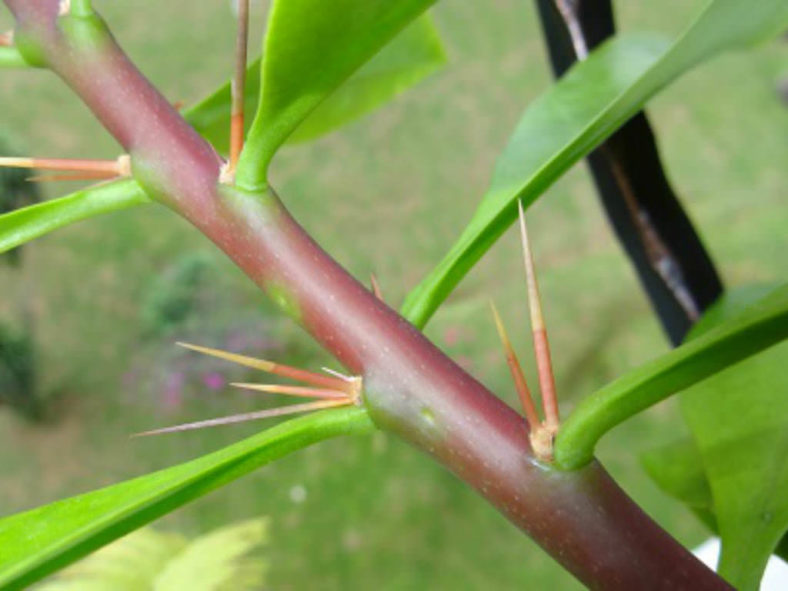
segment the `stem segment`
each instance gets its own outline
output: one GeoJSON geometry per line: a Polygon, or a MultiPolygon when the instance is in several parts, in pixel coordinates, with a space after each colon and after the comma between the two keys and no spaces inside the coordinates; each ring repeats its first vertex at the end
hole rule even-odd
{"type": "Polygon", "coordinates": [[[99,51],[61,33],[55,25],[56,0],[5,0],[26,32],[38,40],[51,68],[65,80],[132,155],[134,175],[152,196],[184,216],[228,254],[263,289],[353,373],[363,375],[365,402],[374,421],[433,455],[483,495],[589,587],[610,589],[661,588],[700,590],[727,588],[724,582],[687,552],[639,509],[595,461],[575,472],[562,472],[536,461],[530,448],[527,427],[521,417],[448,358],[411,325],[383,303],[333,261],[290,216],[273,191],[253,193],[218,184],[220,159],[127,59],[108,34],[102,37],[99,51]]]}

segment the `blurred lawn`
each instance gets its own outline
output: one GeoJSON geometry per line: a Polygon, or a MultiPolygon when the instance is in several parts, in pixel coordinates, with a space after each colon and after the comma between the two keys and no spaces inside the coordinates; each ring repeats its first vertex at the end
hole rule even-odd
{"type": "MultiPolygon", "coordinates": [[[[28,265],[21,276],[0,268],[0,318],[18,317],[18,302],[26,298],[35,313],[43,390],[53,396],[54,419],[43,425],[28,425],[7,411],[0,412],[0,513],[6,514],[124,479],[216,449],[264,427],[257,424],[129,442],[129,432],[259,407],[261,402],[228,390],[210,391],[210,376],[228,368],[177,352],[171,342],[185,337],[206,344],[244,343],[246,350],[316,367],[330,362],[300,330],[279,319],[246,280],[191,228],[162,208],[150,207],[82,223],[47,237],[28,248],[28,265]],[[154,280],[171,275],[173,264],[195,250],[210,261],[201,289],[199,313],[179,329],[150,334],[141,319],[154,280]]],[[[275,161],[273,181],[297,218],[347,267],[363,279],[374,269],[390,302],[396,303],[443,254],[470,216],[489,179],[492,164],[524,106],[550,83],[534,11],[529,1],[455,2],[440,3],[434,12],[451,60],[446,69],[382,110],[314,144],[285,150],[275,161]]],[[[163,519],[160,525],[194,534],[229,521],[264,514],[272,516],[272,589],[466,589],[579,588],[549,558],[453,477],[404,444],[380,432],[367,439],[333,441],[289,457],[163,519]]],[[[749,53],[724,56],[679,81],[649,105],[668,170],[729,285],[785,278],[787,115],[774,88],[785,73],[785,48],[775,41],[749,53]]],[[[532,208],[531,219],[560,392],[565,407],[622,372],[668,348],[597,206],[585,169],[579,165],[532,208]]],[[[196,100],[227,77],[234,28],[227,2],[95,1],[137,64],[173,100],[196,100]]],[[[500,304],[524,357],[530,356],[516,237],[511,233],[482,261],[430,325],[429,335],[494,390],[515,400],[486,306],[491,296],[500,304]]],[[[56,78],[44,72],[1,72],[2,132],[35,155],[112,157],[118,152],[113,142],[56,78]]],[[[698,544],[706,534],[689,513],[665,498],[638,468],[637,452],[677,436],[683,430],[674,405],[666,403],[608,435],[599,452],[604,463],[641,504],[685,544],[698,544]]],[[[677,32],[703,2],[668,0],[658,3],[618,3],[621,28],[677,32]]],[[[255,9],[258,38],[264,10],[259,3],[255,9]]],[[[0,10],[0,31],[10,25],[9,13],[0,10]]],[[[50,187],[52,196],[74,189],[74,185],[50,187]]]]}

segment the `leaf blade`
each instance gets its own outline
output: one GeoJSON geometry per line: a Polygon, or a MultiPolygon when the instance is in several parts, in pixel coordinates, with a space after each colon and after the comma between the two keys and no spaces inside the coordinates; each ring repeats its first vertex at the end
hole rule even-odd
{"type": "Polygon", "coordinates": [[[0,520],[0,587],[21,588],[103,545],[177,507],[290,452],[333,436],[367,433],[374,428],[365,410],[355,407],[321,412],[286,422],[216,452],[176,466],[102,489],[60,501],[0,520]]]}
{"type": "MultiPolygon", "coordinates": [[[[769,558],[788,529],[788,400],[788,382],[785,378],[784,369],[788,360],[788,343],[781,343],[727,369],[681,393],[679,398],[681,411],[692,433],[705,473],[713,500],[713,510],[722,543],[719,572],[738,589],[758,589],[760,580],[769,558]]],[[[690,335],[695,338],[742,307],[741,299],[735,291],[733,297],[723,299],[690,335]]]]}
{"type": "Polygon", "coordinates": [[[744,0],[711,0],[701,14],[670,47],[656,37],[632,36],[612,40],[593,52],[588,59],[575,65],[560,81],[528,107],[498,161],[491,184],[474,216],[458,240],[430,274],[409,293],[401,310],[403,315],[419,328],[423,327],[438,307],[473,266],[513,222],[516,214],[515,201],[520,198],[527,207],[570,166],[586,155],[640,109],[648,99],[690,68],[720,51],[748,45],[774,34],[788,24],[788,7],[778,0],[769,0],[755,5],[744,0]]]}
{"type": "Polygon", "coordinates": [[[778,343],[788,337],[788,284],[776,289],[748,310],[700,337],[687,343],[619,378],[581,401],[562,426],[555,440],[555,457],[557,465],[565,469],[576,469],[590,461],[597,441],[610,429],[652,405],[742,360],[778,343]]]}
{"type": "Polygon", "coordinates": [[[52,231],[93,216],[123,209],[150,202],[142,189],[134,180],[122,180],[81,190],[66,196],[15,210],[0,216],[0,254],[52,231]]]}
{"type": "Polygon", "coordinates": [[[301,122],[330,94],[355,71],[371,58],[395,35],[430,6],[436,0],[334,0],[329,10],[321,0],[275,0],[269,12],[269,22],[263,52],[260,101],[237,172],[237,181],[243,186],[254,188],[265,185],[267,169],[273,155],[301,122]]]}
{"type": "MultiPolygon", "coordinates": [[[[409,25],[341,85],[310,113],[287,139],[286,143],[302,143],[316,139],[378,108],[388,101],[421,81],[445,63],[445,54],[437,31],[430,16],[426,13],[409,25]]],[[[220,152],[226,153],[229,148],[230,106],[230,81],[195,105],[184,111],[184,118],[220,152]]],[[[259,57],[251,63],[247,70],[247,83],[245,89],[245,112],[254,112],[259,103],[261,61],[259,57]]]]}

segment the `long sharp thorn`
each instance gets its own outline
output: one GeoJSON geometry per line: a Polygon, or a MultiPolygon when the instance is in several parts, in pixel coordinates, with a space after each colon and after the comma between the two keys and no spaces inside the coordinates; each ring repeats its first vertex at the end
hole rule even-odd
{"type": "Polygon", "coordinates": [[[330,368],[326,367],[321,367],[321,370],[346,382],[352,383],[356,378],[348,376],[330,368]]]}
{"type": "Polygon", "coordinates": [[[529,426],[532,432],[539,427],[540,420],[534,403],[523,371],[495,305],[491,300],[490,304],[498,334],[503,346],[507,362],[529,426]]]}
{"type": "Polygon", "coordinates": [[[276,394],[280,394],[301,397],[318,398],[338,400],[350,400],[347,394],[335,390],[273,384],[235,383],[231,383],[232,386],[243,389],[276,394]]]}
{"type": "Polygon", "coordinates": [[[380,286],[374,273],[370,273],[370,281],[373,293],[379,301],[384,302],[383,295],[380,286]]]}
{"type": "Polygon", "coordinates": [[[78,173],[72,173],[41,175],[37,175],[25,178],[28,182],[33,182],[73,181],[94,180],[105,180],[117,177],[117,175],[109,173],[97,172],[82,172],[78,173]]]}
{"type": "Polygon", "coordinates": [[[545,415],[545,425],[553,434],[557,431],[560,421],[549,345],[542,310],[534,262],[527,231],[525,220],[525,216],[521,202],[518,200],[519,221],[528,289],[528,296],[532,331],[543,407],[545,415]]]}
{"type": "Polygon", "coordinates": [[[179,346],[204,354],[222,359],[241,365],[314,385],[345,392],[349,389],[348,383],[340,379],[269,361],[232,353],[216,349],[178,342],[179,346]]]}
{"type": "Polygon", "coordinates": [[[0,167],[31,168],[43,170],[80,172],[105,174],[109,176],[128,176],[130,172],[130,161],[128,155],[124,155],[115,160],[56,159],[40,158],[0,157],[0,167]]]}
{"type": "Polygon", "coordinates": [[[139,437],[185,431],[238,423],[278,416],[282,416],[347,405],[350,402],[337,400],[328,400],[287,406],[278,408],[252,412],[184,424],[133,434],[131,437],[139,437]]]}
{"type": "Polygon", "coordinates": [[[230,142],[230,155],[228,169],[230,175],[234,174],[244,142],[244,123],[245,83],[247,63],[247,57],[249,10],[249,0],[238,0],[238,23],[235,56],[235,70],[231,85],[231,119],[230,142]]]}

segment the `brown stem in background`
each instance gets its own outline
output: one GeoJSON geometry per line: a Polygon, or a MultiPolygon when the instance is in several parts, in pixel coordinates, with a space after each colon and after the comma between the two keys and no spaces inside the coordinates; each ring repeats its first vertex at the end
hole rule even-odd
{"type": "Polygon", "coordinates": [[[28,35],[39,41],[50,65],[77,93],[134,158],[134,175],[152,196],[184,216],[229,255],[239,267],[353,373],[364,376],[364,401],[374,421],[427,451],[472,486],[589,587],[601,589],[722,589],[728,586],[654,523],[615,483],[596,461],[575,472],[560,472],[536,460],[529,447],[527,427],[521,417],[436,348],[426,337],[372,294],[329,257],[290,216],[273,191],[251,194],[218,183],[220,159],[131,63],[109,36],[98,53],[62,36],[55,24],[57,0],[5,0],[28,35]]]}

